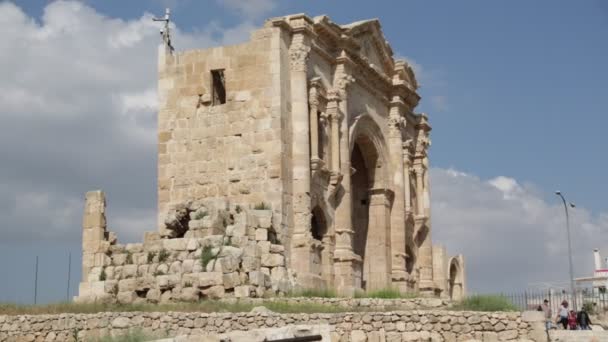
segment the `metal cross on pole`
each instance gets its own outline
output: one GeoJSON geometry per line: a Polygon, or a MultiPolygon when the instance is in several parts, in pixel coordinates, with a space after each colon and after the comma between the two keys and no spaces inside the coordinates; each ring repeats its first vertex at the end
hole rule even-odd
{"type": "Polygon", "coordinates": [[[171,43],[170,30],[169,24],[170,22],[170,9],[166,7],[165,16],[162,18],[153,18],[152,20],[156,22],[164,22],[164,26],[160,31],[161,36],[165,44],[169,47],[171,51],[175,51],[171,43]]]}

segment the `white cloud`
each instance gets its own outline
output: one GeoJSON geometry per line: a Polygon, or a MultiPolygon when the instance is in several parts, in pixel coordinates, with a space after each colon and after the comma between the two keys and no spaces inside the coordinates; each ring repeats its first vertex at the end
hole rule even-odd
{"type": "MultiPolygon", "coordinates": [[[[107,193],[109,225],[128,238],[141,238],[141,232],[135,233],[138,229],[155,230],[156,189],[155,182],[157,47],[160,42],[159,25],[151,20],[152,14],[144,13],[139,19],[123,20],[104,16],[82,2],[72,1],[57,1],[47,4],[39,21],[31,17],[13,2],[0,2],[0,25],[3,29],[3,42],[0,46],[0,109],[0,217],[4,217],[2,235],[3,241],[45,238],[61,240],[79,238],[84,192],[101,187],[107,193]]],[[[214,22],[194,33],[186,33],[173,25],[173,45],[179,50],[231,43],[246,39],[254,26],[248,22],[232,27],[224,27],[220,22],[214,22]]]]}
{"type": "MultiPolygon", "coordinates": [[[[433,240],[446,245],[452,253],[463,252],[466,258],[469,284],[473,290],[488,292],[523,290],[535,283],[567,283],[568,275],[567,241],[565,227],[565,217],[562,204],[557,200],[548,202],[536,189],[520,183],[512,178],[501,176],[485,181],[475,176],[451,169],[447,170],[435,168],[431,170],[433,240]]],[[[573,255],[576,276],[589,276],[592,271],[592,249],[598,247],[608,253],[608,213],[593,214],[582,207],[571,211],[573,255]]]]}

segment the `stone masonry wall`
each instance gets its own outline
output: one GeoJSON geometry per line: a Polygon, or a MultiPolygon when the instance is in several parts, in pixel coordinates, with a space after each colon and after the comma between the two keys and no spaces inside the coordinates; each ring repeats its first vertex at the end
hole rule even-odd
{"type": "Polygon", "coordinates": [[[421,311],[415,310],[406,312],[313,314],[280,314],[264,312],[236,313],[182,313],[176,312],[158,313],[144,313],[140,312],[118,313],[6,316],[0,316],[0,342],[27,341],[74,341],[77,336],[79,341],[111,334],[116,335],[125,333],[131,329],[140,329],[144,333],[161,337],[183,335],[201,335],[251,329],[277,327],[299,324],[330,324],[331,341],[374,342],[389,341],[393,342],[410,341],[546,341],[547,337],[543,326],[542,315],[535,312],[515,313],[492,313],[441,311],[421,311]]]}
{"type": "Polygon", "coordinates": [[[98,216],[95,222],[103,222],[96,226],[96,239],[84,239],[83,244],[83,277],[76,300],[80,302],[118,302],[122,303],[188,301],[207,299],[254,297],[285,294],[294,286],[295,277],[285,266],[284,247],[278,242],[272,223],[272,211],[251,209],[228,203],[224,200],[207,200],[191,202],[177,206],[169,213],[166,223],[170,229],[183,230],[180,238],[166,238],[155,232],[146,233],[144,243],[118,244],[115,235],[105,230],[105,201],[102,192],[89,192],[86,197],[85,222],[90,221],[89,216],[98,216]]]}
{"type": "MultiPolygon", "coordinates": [[[[286,154],[281,120],[284,110],[281,103],[280,64],[280,45],[279,28],[265,28],[253,32],[251,41],[236,45],[169,53],[161,49],[159,59],[158,170],[158,211],[161,236],[167,233],[162,225],[165,215],[172,205],[183,203],[193,199],[229,197],[240,203],[252,205],[262,202],[268,203],[277,214],[282,212],[282,197],[286,178],[281,175],[281,156],[286,154]],[[225,82],[226,103],[214,103],[212,74],[213,70],[222,70],[225,82]]],[[[276,215],[276,227],[280,228],[281,215],[276,215]]]]}

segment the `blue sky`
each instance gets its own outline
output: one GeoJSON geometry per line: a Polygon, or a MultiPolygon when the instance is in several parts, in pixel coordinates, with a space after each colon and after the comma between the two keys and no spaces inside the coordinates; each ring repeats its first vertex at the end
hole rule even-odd
{"type": "Polygon", "coordinates": [[[162,15],[165,5],[171,6],[178,30],[174,42],[177,48],[232,43],[246,39],[249,30],[263,24],[265,18],[292,13],[325,14],[341,24],[373,17],[379,18],[385,35],[396,55],[407,58],[417,71],[423,98],[418,110],[428,113],[433,127],[431,151],[434,235],[452,251],[466,251],[471,289],[478,291],[521,289],[540,281],[564,281],[564,273],[554,255],[564,258],[563,220],[554,191],[557,187],[581,208],[573,217],[577,251],[578,275],[588,275],[592,247],[605,247],[608,224],[607,146],[608,70],[608,3],[601,1],[319,1],[226,0],[82,1],[80,10],[70,2],[50,4],[47,0],[26,0],[0,4],[0,29],[10,41],[0,46],[0,70],[11,70],[0,84],[0,126],[6,140],[0,156],[9,166],[0,171],[0,216],[6,218],[0,229],[0,272],[13,275],[0,282],[0,300],[29,301],[32,290],[23,284],[31,282],[34,251],[43,256],[45,287],[39,292],[43,302],[65,298],[65,283],[52,272],[64,273],[68,250],[74,254],[74,277],[79,277],[79,223],[83,193],[100,186],[108,193],[110,221],[127,240],[139,240],[145,230],[153,230],[155,196],[154,105],[148,103],[155,85],[155,50],[159,32],[143,13],[162,15]],[[492,277],[491,267],[478,260],[488,255],[471,253],[470,242],[482,238],[491,246],[496,235],[502,238],[488,253],[511,245],[492,259],[500,267],[511,266],[515,247],[526,243],[539,250],[523,254],[524,260],[538,260],[518,280],[505,283],[492,277]],[[66,64],[63,58],[133,74],[126,78],[101,80],[81,79],[73,72],[51,74],[66,64]],[[44,33],[77,16],[90,18],[64,39],[44,33]],[[122,31],[121,49],[95,52],[95,42],[122,31]],[[139,133],[109,138],[127,124],[115,120],[127,120],[139,133]],[[122,106],[103,107],[116,98],[141,100],[142,104],[124,101],[122,106]],[[40,107],[18,104],[39,94],[40,107]],[[538,271],[545,263],[551,264],[551,272],[538,271]],[[94,102],[107,93],[114,94],[104,102],[94,102]],[[121,143],[119,153],[109,140],[121,143]],[[88,132],[85,136],[74,135],[77,130],[88,132]],[[492,221],[486,213],[498,213],[492,221]],[[468,216],[483,217],[473,222],[468,216]],[[82,108],[72,104],[83,100],[82,108]]]}

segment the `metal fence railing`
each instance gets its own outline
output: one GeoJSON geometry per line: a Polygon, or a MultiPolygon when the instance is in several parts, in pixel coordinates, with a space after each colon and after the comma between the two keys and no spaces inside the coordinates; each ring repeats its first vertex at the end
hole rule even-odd
{"type": "Polygon", "coordinates": [[[549,301],[549,305],[555,314],[562,303],[565,299],[569,304],[573,309],[573,299],[576,299],[577,305],[577,310],[580,310],[584,304],[596,311],[608,311],[608,293],[603,293],[593,289],[582,288],[576,290],[575,296],[572,296],[571,291],[561,290],[527,291],[515,293],[501,293],[500,295],[506,298],[515,306],[521,310],[536,310],[541,305],[545,299],[549,301]]]}

